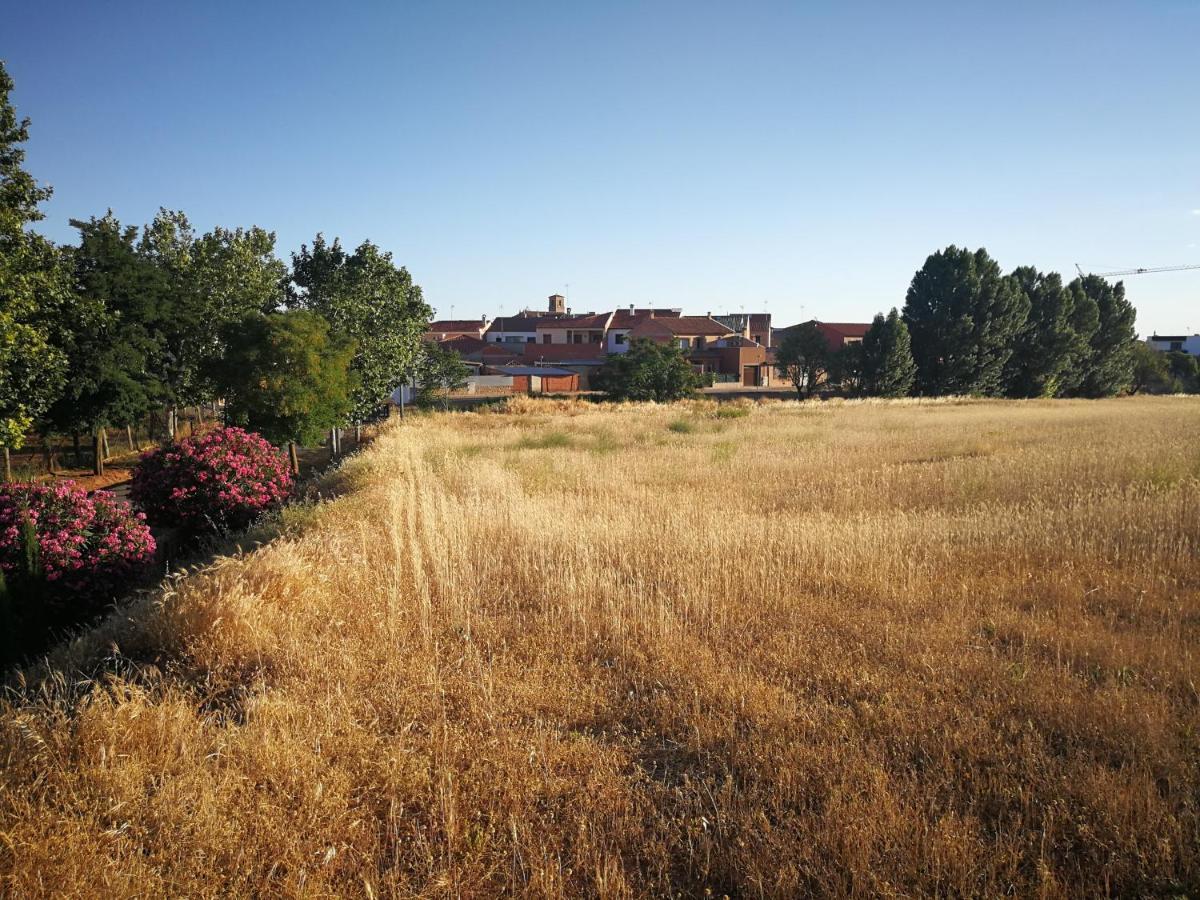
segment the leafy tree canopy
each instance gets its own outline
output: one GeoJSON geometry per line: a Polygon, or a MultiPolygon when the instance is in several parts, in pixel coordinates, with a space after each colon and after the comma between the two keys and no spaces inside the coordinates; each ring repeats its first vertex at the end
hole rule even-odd
{"type": "Polygon", "coordinates": [[[634,339],[625,353],[608,355],[605,363],[593,376],[592,383],[598,389],[606,393],[611,400],[618,400],[668,402],[690,396],[699,385],[699,377],[678,346],[671,344],[662,344],[646,339],[634,339]]]}
{"type": "Polygon", "coordinates": [[[432,312],[406,269],[395,265],[391,255],[367,240],[352,253],[347,253],[336,239],[330,245],[319,233],[310,248],[306,245],[293,255],[289,302],[292,306],[315,312],[327,320],[334,332],[353,341],[357,348],[351,368],[356,378],[351,415],[357,422],[371,418],[397,385],[413,377],[422,351],[422,336],[432,312]]]}
{"type": "Polygon", "coordinates": [[[60,392],[66,365],[65,355],[54,344],[55,325],[70,297],[68,273],[58,249],[43,237],[27,231],[26,226],[43,218],[38,206],[51,195],[51,188],[38,184],[23,167],[25,153],[23,145],[29,138],[29,119],[18,119],[9,97],[14,83],[0,61],[0,446],[20,448],[28,429],[60,392]]]}
{"type": "Polygon", "coordinates": [[[465,385],[470,370],[455,351],[431,342],[422,344],[422,351],[417,363],[415,378],[417,386],[417,401],[423,404],[432,403],[441,391],[455,390],[465,385]]]}
{"type": "Polygon", "coordinates": [[[776,359],[777,368],[782,369],[801,397],[812,395],[821,376],[830,366],[834,352],[816,323],[808,322],[797,326],[789,331],[779,346],[776,359]]]}
{"type": "Polygon", "coordinates": [[[1115,395],[1129,389],[1133,382],[1136,311],[1126,298],[1124,284],[1120,282],[1113,284],[1098,276],[1090,275],[1073,280],[1070,287],[1078,303],[1087,308],[1094,304],[1098,324],[1091,337],[1080,364],[1081,380],[1076,392],[1083,396],[1096,398],[1115,395]]]}
{"type": "Polygon", "coordinates": [[[351,408],[355,383],[349,367],[356,351],[353,342],[331,331],[326,320],[312,312],[296,310],[265,315],[258,314],[224,327],[222,338],[228,350],[222,359],[214,363],[210,376],[226,400],[227,422],[261,433],[274,443],[317,443],[326,431],[344,421],[351,408]]]}
{"type": "Polygon", "coordinates": [[[1014,339],[1024,326],[1029,312],[1029,300],[1014,280],[1003,275],[998,264],[981,248],[974,251],[951,246],[928,257],[921,269],[916,272],[908,290],[903,315],[911,336],[919,392],[929,395],[960,394],[998,395],[1003,393],[1005,368],[1013,351],[1014,339]]]}
{"type": "Polygon", "coordinates": [[[877,314],[862,343],[863,364],[863,391],[869,395],[887,397],[904,397],[911,392],[916,376],[916,367],[911,350],[911,340],[907,326],[897,310],[893,308],[886,318],[881,314],[877,314]]]}

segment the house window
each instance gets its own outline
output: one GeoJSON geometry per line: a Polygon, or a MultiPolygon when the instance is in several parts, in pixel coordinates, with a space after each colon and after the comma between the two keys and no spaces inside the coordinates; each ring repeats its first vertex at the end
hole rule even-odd
{"type": "Polygon", "coordinates": [[[497,342],[498,343],[502,341],[502,337],[498,334],[495,338],[495,342],[497,342]]]}
{"type": "Polygon", "coordinates": [[[536,342],[536,338],[532,336],[528,336],[530,337],[527,337],[527,343],[534,343],[536,342]]]}
{"type": "Polygon", "coordinates": [[[679,338],[679,347],[682,349],[688,349],[690,345],[689,338],[679,338]]]}
{"type": "Polygon", "coordinates": [[[546,331],[543,335],[543,343],[548,344],[552,343],[552,334],[546,331]]]}
{"type": "Polygon", "coordinates": [[[602,337],[601,333],[597,332],[593,332],[590,334],[590,338],[589,342],[593,344],[598,344],[602,342],[602,337]]]}
{"type": "Polygon", "coordinates": [[[577,344],[583,344],[583,337],[582,333],[574,332],[576,333],[571,333],[572,343],[577,344]]]}
{"type": "Polygon", "coordinates": [[[1183,341],[1171,341],[1170,344],[1170,351],[1181,351],[1183,348],[1183,341]]]}
{"type": "Polygon", "coordinates": [[[705,337],[701,336],[695,339],[695,345],[697,349],[704,349],[706,345],[706,341],[705,337]]]}
{"type": "Polygon", "coordinates": [[[626,344],[627,339],[627,335],[624,333],[614,333],[614,344],[618,345],[622,345],[626,344]]]}

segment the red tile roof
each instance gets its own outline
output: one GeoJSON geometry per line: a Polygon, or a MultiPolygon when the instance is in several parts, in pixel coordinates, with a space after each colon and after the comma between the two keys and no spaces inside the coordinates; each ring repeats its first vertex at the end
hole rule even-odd
{"type": "Polygon", "coordinates": [[[577,315],[554,317],[545,321],[539,321],[538,330],[560,329],[565,330],[602,330],[607,329],[613,314],[608,313],[577,315]]]}
{"type": "Polygon", "coordinates": [[[429,323],[426,331],[432,333],[461,332],[479,333],[484,328],[486,323],[480,319],[472,320],[440,320],[429,323]]]}
{"type": "Polygon", "coordinates": [[[681,309],[649,308],[635,308],[631,310],[626,307],[616,309],[610,328],[628,329],[641,320],[652,316],[656,318],[668,318],[681,316],[681,309]]]}
{"type": "Polygon", "coordinates": [[[488,328],[488,334],[510,332],[534,333],[540,325],[557,320],[562,317],[550,316],[502,316],[493,320],[488,328]]]}
{"type": "Polygon", "coordinates": [[[871,327],[871,323],[827,323],[814,320],[815,323],[824,330],[832,331],[845,337],[858,338],[864,337],[866,333],[871,327]]]}
{"type": "Polygon", "coordinates": [[[677,316],[679,317],[649,318],[641,320],[630,330],[631,337],[713,336],[720,337],[736,333],[730,328],[706,316],[677,316]]]}

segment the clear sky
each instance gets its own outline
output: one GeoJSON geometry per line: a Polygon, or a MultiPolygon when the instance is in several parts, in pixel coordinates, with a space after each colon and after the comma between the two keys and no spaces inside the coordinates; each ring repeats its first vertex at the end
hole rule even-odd
{"type": "MultiPolygon", "coordinates": [[[[1200,0],[1060,3],[834,4],[730,2],[379,2],[41,3],[9,1],[0,17],[0,58],[7,59],[19,113],[33,118],[28,167],[56,189],[41,230],[60,241],[74,239],[67,219],[113,211],[125,222],[144,224],[160,206],[183,209],[199,228],[258,224],[276,231],[282,258],[320,230],[351,245],[370,237],[408,266],[441,316],[468,317],[540,305],[566,285],[576,311],[651,303],[698,312],[770,310],[780,325],[804,318],[857,321],[902,302],[907,284],[928,253],[949,243],[986,247],[1007,270],[1024,263],[1063,272],[1200,262],[1200,0]]],[[[1127,278],[1141,331],[1200,331],[1199,270],[1127,278]]]]}

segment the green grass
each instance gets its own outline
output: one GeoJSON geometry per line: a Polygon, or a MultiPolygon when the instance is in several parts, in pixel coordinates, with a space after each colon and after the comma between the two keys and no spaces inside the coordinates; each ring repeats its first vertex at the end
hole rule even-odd
{"type": "Polygon", "coordinates": [[[530,450],[537,449],[552,449],[568,447],[572,442],[570,437],[566,432],[557,430],[523,437],[515,445],[516,449],[530,450]]]}
{"type": "Polygon", "coordinates": [[[675,419],[668,424],[667,428],[672,432],[679,434],[689,434],[695,432],[695,425],[686,419],[675,419]]]}
{"type": "Polygon", "coordinates": [[[717,407],[713,414],[716,419],[736,419],[750,416],[751,410],[748,406],[743,406],[723,404],[717,407]]]}

